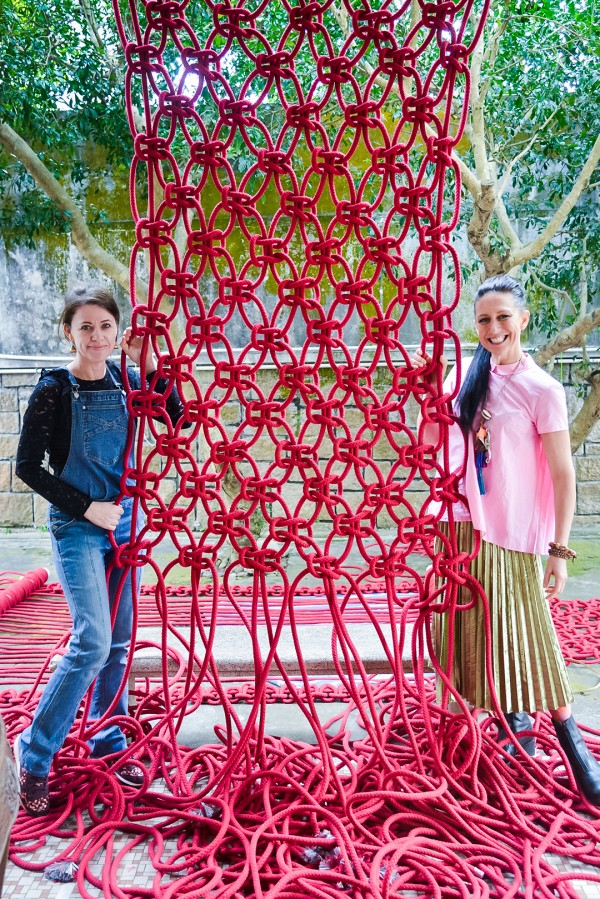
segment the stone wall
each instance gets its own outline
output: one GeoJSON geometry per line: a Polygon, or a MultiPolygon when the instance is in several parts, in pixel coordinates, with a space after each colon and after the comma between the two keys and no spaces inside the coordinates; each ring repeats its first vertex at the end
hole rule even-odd
{"type": "MultiPolygon", "coordinates": [[[[43,527],[46,523],[46,502],[27,488],[17,477],[15,471],[15,458],[22,418],[32,388],[40,374],[32,369],[0,371],[0,527],[43,527]]],[[[575,525],[600,524],[600,424],[596,424],[586,444],[574,456],[578,485],[575,525]]],[[[273,459],[273,445],[267,434],[258,438],[253,448],[253,458],[263,473],[273,459]]],[[[236,399],[229,401],[222,411],[221,421],[230,435],[241,425],[243,412],[240,402],[236,399]]],[[[397,459],[397,452],[386,438],[382,438],[374,451],[374,461],[385,473],[397,459]]],[[[571,364],[563,364],[561,372],[567,393],[571,418],[582,403],[571,373],[571,364]]],[[[352,476],[344,478],[344,499],[354,508],[364,496],[364,487],[352,476]]],[[[288,410],[287,422],[297,434],[305,422],[304,410],[299,403],[288,410]]],[[[298,477],[286,486],[285,501],[293,508],[302,495],[302,483],[298,477]]],[[[405,494],[406,499],[418,509],[426,495],[421,483],[415,480],[405,494]]],[[[266,396],[275,381],[275,371],[266,367],[258,373],[258,385],[266,396]]],[[[365,419],[361,410],[348,406],[345,411],[344,419],[351,428],[357,428],[365,419]]],[[[167,502],[176,490],[176,478],[172,473],[162,481],[162,495],[167,502]]],[[[383,394],[389,385],[389,373],[381,368],[376,378],[376,389],[383,394]]],[[[201,369],[196,372],[200,388],[203,392],[212,381],[212,371],[201,369]]],[[[325,440],[320,448],[320,467],[323,472],[331,457],[325,440]]],[[[204,460],[207,448],[196,442],[194,449],[196,460],[204,460]]],[[[407,410],[410,425],[416,420],[416,404],[411,401],[407,410]]],[[[326,388],[329,380],[333,380],[331,370],[324,369],[321,374],[322,386],[326,388]]],[[[306,442],[316,435],[316,426],[311,426],[305,437],[306,442]]],[[[378,523],[380,527],[389,526],[391,522],[381,515],[378,523]]],[[[195,524],[202,527],[203,513],[199,510],[195,524]]],[[[407,442],[399,435],[395,436],[397,443],[407,442]]],[[[153,449],[149,442],[148,451],[153,449]]]]}

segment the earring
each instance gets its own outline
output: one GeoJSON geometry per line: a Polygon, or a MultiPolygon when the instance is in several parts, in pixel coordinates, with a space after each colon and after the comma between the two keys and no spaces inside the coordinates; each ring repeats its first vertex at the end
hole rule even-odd
{"type": "Polygon", "coordinates": [[[76,354],[77,351],[74,343],[71,343],[71,345],[69,351],[72,354],[76,354]]]}
{"type": "Polygon", "coordinates": [[[115,342],[114,349],[118,349],[120,345],[118,342],[115,342]]]}

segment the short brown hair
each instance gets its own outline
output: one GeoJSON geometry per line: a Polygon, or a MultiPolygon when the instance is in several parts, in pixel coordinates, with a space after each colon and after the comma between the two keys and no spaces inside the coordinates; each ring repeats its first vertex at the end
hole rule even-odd
{"type": "Polygon", "coordinates": [[[94,305],[103,308],[113,316],[118,326],[120,319],[120,312],[114,297],[110,291],[104,288],[91,285],[74,289],[68,293],[65,299],[65,304],[59,321],[59,325],[70,327],[74,316],[78,309],[85,305],[94,305]]]}

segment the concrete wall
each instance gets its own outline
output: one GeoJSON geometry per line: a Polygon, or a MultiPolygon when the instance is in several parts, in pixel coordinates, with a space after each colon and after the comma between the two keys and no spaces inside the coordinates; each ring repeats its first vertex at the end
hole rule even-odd
{"type": "MultiPolygon", "coordinates": [[[[15,475],[15,458],[22,418],[32,388],[40,376],[36,370],[0,371],[0,527],[43,527],[46,523],[46,501],[31,492],[15,475]]],[[[596,424],[586,443],[575,456],[578,487],[576,517],[575,523],[580,526],[600,523],[600,424],[596,424]]],[[[582,403],[572,377],[572,365],[566,364],[554,374],[561,374],[566,388],[571,418],[582,403]]],[[[221,421],[231,435],[242,421],[242,406],[236,398],[223,408],[221,421]]],[[[263,472],[273,460],[273,444],[266,433],[254,445],[254,458],[263,472]]],[[[374,460],[384,472],[397,460],[397,451],[382,437],[374,452],[374,460]]],[[[353,508],[359,503],[365,492],[353,475],[344,480],[344,498],[353,508]]],[[[305,420],[304,410],[299,403],[288,410],[287,420],[297,434],[305,420]]],[[[365,420],[362,411],[350,405],[345,408],[345,420],[351,428],[356,429],[365,420]]],[[[257,379],[259,388],[267,395],[275,380],[275,371],[267,368],[260,371],[257,379]]],[[[298,477],[287,486],[285,499],[293,507],[302,494],[301,481],[298,477]]],[[[419,508],[426,494],[420,482],[414,482],[405,497],[419,508]]],[[[162,483],[162,496],[168,501],[176,489],[176,478],[170,475],[162,483]]],[[[196,374],[202,392],[212,383],[212,372],[200,369],[196,374]]],[[[376,389],[383,393],[389,385],[390,375],[382,368],[376,378],[376,389]]],[[[325,441],[320,449],[320,467],[322,472],[331,456],[325,441]]],[[[407,409],[409,424],[416,419],[416,404],[411,401],[407,409]]],[[[197,460],[203,460],[206,449],[196,444],[194,450],[197,460]]],[[[322,373],[323,386],[333,375],[326,368],[322,373]]],[[[378,523],[380,527],[389,526],[390,521],[381,515],[378,523]]],[[[200,512],[195,524],[202,527],[203,517],[200,512]]]]}

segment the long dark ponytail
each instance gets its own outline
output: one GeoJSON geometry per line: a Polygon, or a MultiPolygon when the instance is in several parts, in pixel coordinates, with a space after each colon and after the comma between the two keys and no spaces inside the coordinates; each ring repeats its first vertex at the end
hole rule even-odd
{"type": "MultiPolygon", "coordinates": [[[[479,343],[458,396],[456,403],[459,421],[463,430],[468,431],[472,429],[474,420],[478,410],[485,400],[489,385],[491,353],[479,343]]],[[[523,289],[519,282],[507,275],[493,276],[482,283],[475,296],[475,309],[478,300],[488,293],[494,292],[511,294],[517,307],[523,311],[527,308],[523,289]]]]}

